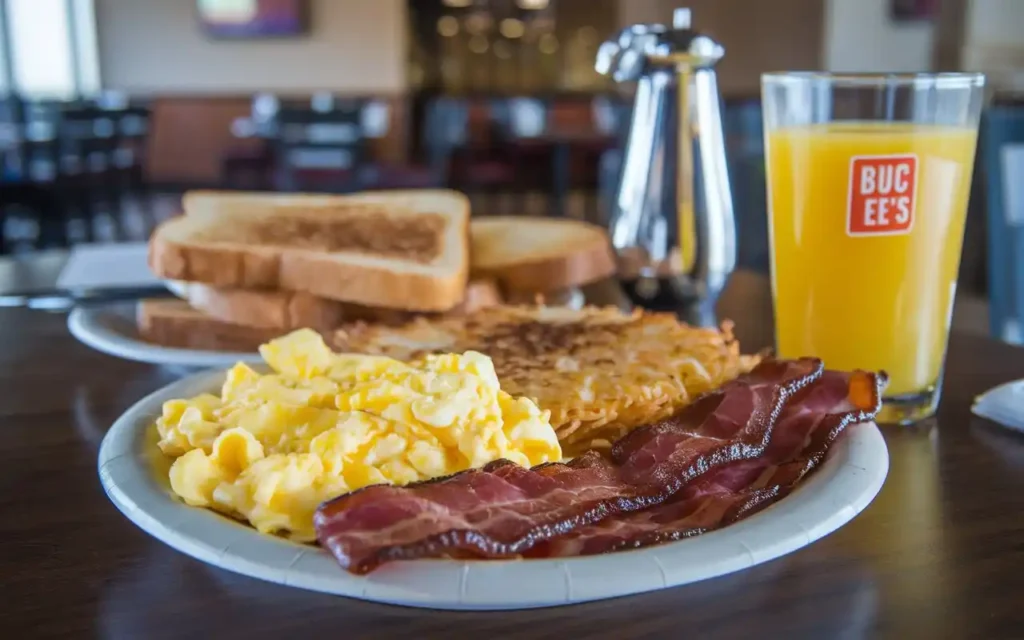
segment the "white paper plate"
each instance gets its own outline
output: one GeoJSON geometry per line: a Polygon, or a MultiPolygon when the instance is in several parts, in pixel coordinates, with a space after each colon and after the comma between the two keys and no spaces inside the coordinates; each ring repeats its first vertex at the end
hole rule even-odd
{"type": "Polygon", "coordinates": [[[164,347],[148,343],[140,338],[136,326],[134,302],[92,307],[75,307],[68,316],[68,328],[72,335],[81,342],[97,350],[120,358],[154,364],[173,365],[196,367],[229,367],[240,361],[251,363],[261,363],[262,359],[257,352],[233,352],[200,350],[164,347]]]}
{"type": "Polygon", "coordinates": [[[176,280],[170,280],[166,279],[161,281],[167,289],[176,296],[187,301],[188,297],[188,282],[176,280]]]}
{"type": "Polygon", "coordinates": [[[779,557],[805,546],[842,526],[868,505],[882,486],[889,464],[884,440],[873,423],[853,426],[832,451],[828,461],[794,493],[761,513],[719,531],[661,546],[597,556],[552,560],[484,561],[426,560],[388,564],[367,576],[353,576],[342,570],[325,550],[258,533],[253,529],[204,509],[188,507],[173,497],[167,484],[152,471],[152,426],[165,400],[190,396],[220,388],[223,372],[206,372],[179,381],[139,401],[114,424],[101,445],[98,464],[101,482],[108,495],[121,512],[142,529],[185,554],[224,569],[281,584],[379,602],[439,609],[517,609],[562,605],[633,594],[685,584],[740,570],[779,557]]]}

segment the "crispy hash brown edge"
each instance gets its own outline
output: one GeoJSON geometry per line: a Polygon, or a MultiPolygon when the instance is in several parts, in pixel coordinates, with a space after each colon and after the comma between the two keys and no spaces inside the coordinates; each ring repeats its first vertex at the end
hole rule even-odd
{"type": "Polygon", "coordinates": [[[625,400],[601,409],[571,409],[553,417],[552,424],[556,425],[556,434],[566,451],[578,453],[590,449],[609,449],[612,443],[638,427],[666,419],[704,394],[751,370],[764,358],[766,354],[741,355],[739,344],[732,333],[733,323],[724,319],[719,329],[694,327],[679,322],[673,314],[645,314],[649,317],[658,315],[677,323],[683,331],[692,335],[701,334],[707,338],[703,347],[708,353],[718,349],[717,367],[709,367],[709,362],[700,362],[698,357],[680,362],[680,373],[685,380],[671,390],[677,393],[657,393],[665,387],[645,388],[634,394],[625,394],[625,400]]]}
{"type": "MultiPolygon", "coordinates": [[[[651,366],[658,371],[672,370],[647,385],[630,378],[625,372],[621,381],[605,376],[604,380],[616,383],[611,399],[583,400],[578,393],[560,394],[555,398],[539,398],[513,381],[501,380],[503,390],[530,398],[551,414],[551,421],[559,440],[569,454],[591,448],[604,448],[636,427],[665,419],[701,395],[750,370],[763,359],[763,354],[743,356],[732,331],[734,324],[726,319],[719,328],[695,327],[680,322],[674,314],[636,309],[627,313],[614,306],[604,307],[591,306],[571,312],[540,306],[502,306],[484,309],[464,317],[435,319],[421,317],[398,327],[358,322],[340,328],[333,336],[334,346],[338,350],[387,355],[412,362],[428,354],[480,348],[481,337],[505,325],[517,323],[544,323],[548,313],[552,324],[592,325],[595,332],[613,324],[621,330],[643,332],[652,327],[656,340],[671,340],[673,345],[687,345],[675,363],[660,362],[651,366]],[[398,336],[442,336],[451,338],[451,343],[437,348],[414,349],[415,339],[392,340],[398,336]],[[391,338],[383,347],[381,338],[391,338]]],[[[488,354],[498,362],[499,354],[488,354]]],[[[578,371],[563,374],[578,376],[578,371]]]]}

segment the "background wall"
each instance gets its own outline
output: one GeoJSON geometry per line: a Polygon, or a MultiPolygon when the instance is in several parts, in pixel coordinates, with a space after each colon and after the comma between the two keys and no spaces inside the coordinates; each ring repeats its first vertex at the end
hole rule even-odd
{"type": "Polygon", "coordinates": [[[294,39],[241,41],[213,40],[204,34],[196,17],[194,0],[95,0],[99,38],[99,51],[104,87],[136,93],[240,94],[261,90],[302,93],[319,90],[359,93],[398,93],[406,88],[406,0],[311,0],[312,28],[309,35],[294,39]]]}
{"type": "Polygon", "coordinates": [[[823,46],[823,0],[687,0],[619,0],[619,21],[621,25],[650,22],[671,23],[673,9],[682,5],[692,9],[693,27],[715,38],[725,46],[726,54],[718,68],[718,79],[721,92],[726,96],[758,96],[760,91],[760,74],[766,71],[821,68],[823,46]]]}
{"type": "Polygon", "coordinates": [[[929,71],[932,65],[935,28],[931,22],[894,22],[889,15],[891,0],[827,0],[825,10],[824,65],[827,70],[852,72],[867,71],[892,72],[929,71]]]}
{"type": "Polygon", "coordinates": [[[983,71],[988,75],[988,87],[995,89],[1024,90],[1024,0],[969,0],[965,9],[965,27],[963,37],[962,62],[965,69],[983,71]]]}

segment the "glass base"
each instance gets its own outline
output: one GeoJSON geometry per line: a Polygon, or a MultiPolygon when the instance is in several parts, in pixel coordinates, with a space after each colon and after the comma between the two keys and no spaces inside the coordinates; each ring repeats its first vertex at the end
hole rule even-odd
{"type": "Polygon", "coordinates": [[[883,406],[876,420],[877,424],[890,425],[910,425],[934,416],[940,399],[940,389],[936,386],[919,393],[909,394],[891,397],[883,397],[883,406]]]}

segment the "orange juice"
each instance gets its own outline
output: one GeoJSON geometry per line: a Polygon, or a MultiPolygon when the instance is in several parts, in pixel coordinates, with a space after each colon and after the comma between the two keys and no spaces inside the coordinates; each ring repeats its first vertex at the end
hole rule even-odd
{"type": "Polygon", "coordinates": [[[938,383],[945,352],[956,284],[976,140],[976,129],[893,123],[834,123],[776,129],[766,135],[777,350],[782,357],[819,356],[833,369],[882,369],[890,374],[888,398],[926,392],[938,383]]]}

